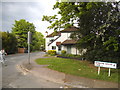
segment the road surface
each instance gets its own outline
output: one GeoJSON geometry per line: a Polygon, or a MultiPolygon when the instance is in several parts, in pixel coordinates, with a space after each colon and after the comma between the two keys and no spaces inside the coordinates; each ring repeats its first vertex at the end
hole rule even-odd
{"type": "MultiPolygon", "coordinates": [[[[7,60],[6,62],[7,66],[3,66],[2,69],[2,88],[57,88],[64,87],[64,85],[57,83],[42,79],[42,78],[35,77],[34,75],[30,73],[24,74],[18,69],[17,69],[16,65],[26,60],[27,62],[28,54],[26,53],[22,54],[15,54],[6,56],[6,60],[7,60]]],[[[42,57],[43,54],[44,56],[44,52],[33,52],[35,53],[31,53],[31,59],[33,59],[37,58],[42,57]]]]}

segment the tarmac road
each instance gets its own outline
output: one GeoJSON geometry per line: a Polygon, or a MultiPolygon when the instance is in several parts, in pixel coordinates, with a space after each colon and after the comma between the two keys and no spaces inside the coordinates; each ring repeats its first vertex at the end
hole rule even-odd
{"type": "MultiPolygon", "coordinates": [[[[41,78],[36,77],[29,73],[24,74],[24,73],[20,71],[22,70],[17,69],[16,65],[26,60],[27,62],[28,58],[28,54],[26,53],[22,54],[15,54],[6,56],[6,60],[7,60],[6,62],[7,66],[2,66],[2,88],[59,88],[64,86],[64,85],[57,83],[46,80],[45,80],[41,78]]],[[[31,53],[31,59],[34,59],[42,57],[44,54],[44,52],[33,52],[35,53],[31,53]]]]}

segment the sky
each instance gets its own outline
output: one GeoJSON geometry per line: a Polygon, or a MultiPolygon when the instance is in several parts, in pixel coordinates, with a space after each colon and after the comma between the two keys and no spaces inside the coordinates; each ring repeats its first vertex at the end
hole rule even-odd
{"type": "Polygon", "coordinates": [[[43,14],[44,15],[46,15],[51,16],[58,13],[56,12],[59,10],[54,10],[52,9],[54,4],[55,4],[57,0],[2,0],[1,4],[2,3],[1,5],[0,3],[0,7],[2,7],[2,10],[1,8],[0,12],[2,16],[2,31],[11,31],[14,23],[15,23],[15,20],[25,19],[27,21],[34,24],[36,28],[36,31],[40,32],[44,35],[46,35],[46,33],[45,33],[47,30],[49,35],[52,31],[53,33],[53,30],[50,30],[46,28],[50,25],[47,21],[42,21],[43,14]]]}
{"type": "MultiPolygon", "coordinates": [[[[46,21],[42,21],[43,14],[44,15],[46,15],[51,16],[57,14],[58,10],[59,9],[55,10],[52,9],[54,4],[55,4],[57,0],[0,0],[0,25],[2,24],[2,28],[0,27],[0,32],[1,30],[4,31],[11,31],[14,23],[15,23],[15,20],[25,19],[27,21],[34,24],[36,28],[36,31],[40,32],[44,35],[46,36],[46,33],[44,32],[48,31],[48,34],[52,33],[54,31],[52,30],[47,29],[48,25],[49,26],[51,25],[46,21]]],[[[59,15],[58,19],[60,17],[59,15]]],[[[118,1],[120,0],[116,0],[118,1]]]]}

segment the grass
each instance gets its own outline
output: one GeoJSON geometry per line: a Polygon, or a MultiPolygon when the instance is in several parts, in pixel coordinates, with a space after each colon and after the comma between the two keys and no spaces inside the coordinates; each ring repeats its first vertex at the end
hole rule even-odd
{"type": "Polygon", "coordinates": [[[98,68],[94,67],[94,65],[87,61],[82,61],[70,59],[66,59],[62,58],[53,57],[51,58],[42,58],[34,60],[37,61],[35,62],[41,65],[49,65],[48,68],[61,72],[65,72],[64,73],[78,76],[90,78],[95,79],[109,81],[114,82],[118,82],[118,80],[120,84],[120,81],[118,79],[118,69],[111,69],[111,75],[112,76],[108,77],[108,69],[102,68],[101,67],[100,75],[97,75],[97,69],[98,68]]]}

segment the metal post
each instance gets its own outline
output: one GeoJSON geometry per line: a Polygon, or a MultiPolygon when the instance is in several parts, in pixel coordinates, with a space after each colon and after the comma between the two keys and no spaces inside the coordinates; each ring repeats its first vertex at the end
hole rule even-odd
{"type": "Polygon", "coordinates": [[[110,76],[110,67],[109,70],[108,76],[110,76]]]}
{"type": "Polygon", "coordinates": [[[100,67],[98,67],[98,76],[100,73],[100,67]]]}
{"type": "Polygon", "coordinates": [[[28,62],[30,65],[30,44],[28,42],[28,62]]]}
{"type": "Polygon", "coordinates": [[[28,31],[28,64],[30,64],[30,49],[31,37],[31,33],[32,32],[28,31]]]}

